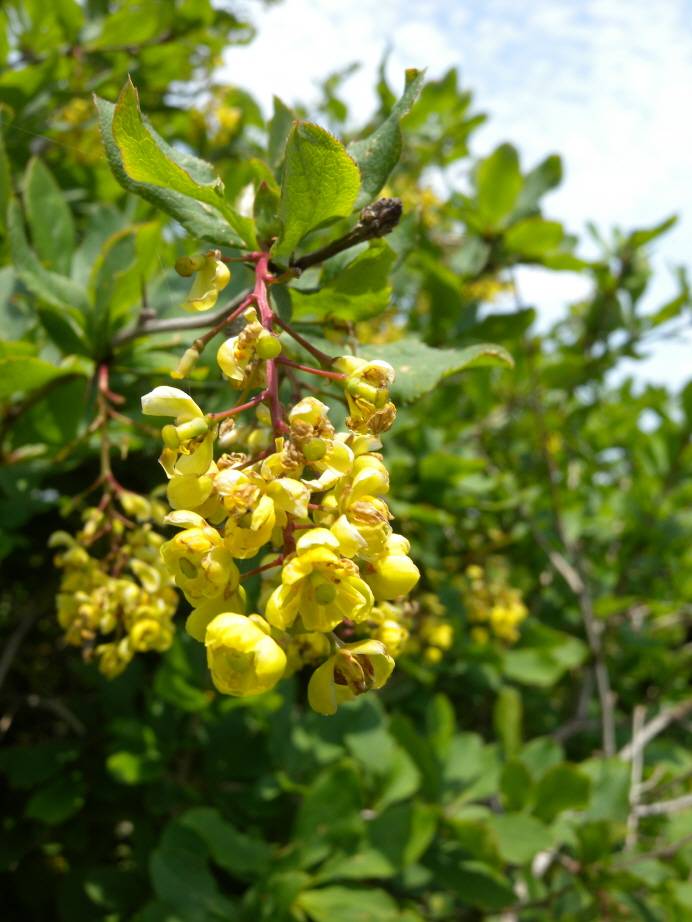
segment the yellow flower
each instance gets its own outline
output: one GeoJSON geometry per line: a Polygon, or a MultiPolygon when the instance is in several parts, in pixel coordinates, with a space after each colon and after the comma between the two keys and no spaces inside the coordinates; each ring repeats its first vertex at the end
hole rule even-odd
{"type": "Polygon", "coordinates": [[[339,705],[371,689],[381,688],[386,682],[394,669],[394,661],[381,642],[374,640],[367,640],[343,646],[313,673],[308,686],[308,700],[313,709],[322,715],[334,715],[339,705]]]}
{"type": "Polygon", "coordinates": [[[286,666],[286,657],[283,651],[269,635],[269,627],[258,615],[249,617],[235,613],[223,613],[216,616],[208,625],[205,636],[208,664],[215,687],[222,693],[238,696],[254,695],[267,691],[277,683],[283,674],[286,666]]]}
{"type": "Polygon", "coordinates": [[[372,571],[366,573],[366,579],[378,601],[390,600],[406,594],[415,586],[420,577],[420,572],[407,553],[410,548],[409,542],[401,535],[393,534],[387,539],[385,555],[371,563],[372,571]]]}
{"type": "Polygon", "coordinates": [[[389,389],[394,379],[394,370],[390,364],[380,360],[367,361],[353,356],[343,356],[334,361],[334,368],[346,374],[345,391],[350,415],[346,422],[347,426],[355,432],[376,434],[390,428],[396,416],[396,408],[389,400],[389,389]]]}
{"type": "Polygon", "coordinates": [[[254,556],[264,544],[269,541],[275,526],[283,527],[286,523],[288,514],[306,519],[308,511],[309,490],[299,481],[289,478],[280,478],[268,481],[255,471],[226,468],[216,476],[214,486],[223,503],[228,515],[224,535],[226,546],[236,558],[246,558],[254,556]]]}
{"type": "Polygon", "coordinates": [[[281,585],[274,590],[267,603],[266,615],[271,624],[283,629],[291,625],[299,614],[307,631],[330,631],[345,618],[357,622],[367,619],[373,604],[372,592],[366,583],[360,578],[358,568],[352,561],[339,556],[337,538],[326,529],[316,528],[305,532],[297,542],[296,553],[283,565],[281,585]]]}
{"type": "Polygon", "coordinates": [[[161,546],[161,555],[176,583],[191,604],[195,605],[212,598],[223,597],[228,598],[238,585],[239,573],[231,555],[217,530],[206,523],[202,517],[187,511],[173,512],[166,518],[169,523],[183,526],[184,530],[161,546]]]}
{"type": "Polygon", "coordinates": [[[229,338],[222,343],[217,352],[217,363],[226,379],[235,387],[252,386],[259,386],[263,383],[261,371],[248,377],[249,370],[256,357],[257,346],[262,334],[266,333],[258,318],[255,308],[248,308],[243,315],[246,325],[240,334],[229,338]]]}
{"type": "Polygon", "coordinates": [[[409,631],[397,621],[390,619],[385,619],[378,627],[373,636],[384,645],[389,655],[393,657],[397,656],[402,652],[409,637],[409,631]]]}
{"type": "Polygon", "coordinates": [[[179,475],[203,475],[207,473],[213,461],[214,430],[210,428],[202,410],[190,396],[180,389],[170,386],[159,386],[141,398],[142,412],[146,415],[175,417],[176,426],[164,426],[163,432],[165,447],[159,460],[169,478],[179,475]]]}
{"type": "Polygon", "coordinates": [[[215,598],[200,604],[191,612],[186,621],[185,628],[188,634],[203,644],[208,625],[216,616],[229,610],[243,614],[245,613],[247,592],[241,585],[227,598],[223,597],[215,598]]]}
{"type": "Polygon", "coordinates": [[[389,520],[391,516],[385,501],[365,495],[348,506],[345,513],[341,515],[331,527],[331,531],[338,538],[341,553],[350,558],[357,554],[367,560],[379,558],[386,552],[386,542],[392,531],[389,520]]]}
{"type": "Polygon", "coordinates": [[[210,309],[216,304],[219,292],[225,288],[230,280],[231,274],[227,266],[219,258],[219,251],[210,251],[201,259],[201,266],[199,257],[190,259],[185,267],[182,259],[175,265],[179,272],[181,268],[190,268],[192,272],[184,271],[180,273],[187,275],[196,273],[192,287],[183,305],[184,309],[191,312],[205,311],[210,309]]]}

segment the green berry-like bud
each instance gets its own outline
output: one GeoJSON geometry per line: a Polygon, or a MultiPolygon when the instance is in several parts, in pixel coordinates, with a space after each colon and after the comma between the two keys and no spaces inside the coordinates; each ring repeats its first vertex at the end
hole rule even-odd
{"type": "Polygon", "coordinates": [[[208,432],[209,426],[208,421],[202,417],[197,417],[180,425],[175,428],[176,433],[181,442],[197,438],[203,436],[208,432]]]}
{"type": "Polygon", "coordinates": [[[315,588],[314,593],[315,600],[318,604],[325,605],[332,603],[336,596],[336,589],[331,583],[325,582],[315,588]]]}
{"type": "Polygon", "coordinates": [[[326,453],[327,447],[325,440],[317,437],[306,439],[302,446],[302,452],[307,461],[318,461],[322,459],[326,453]]]}
{"type": "Polygon", "coordinates": [[[161,436],[165,446],[170,449],[176,450],[180,444],[180,440],[175,426],[170,424],[163,426],[161,432],[161,436]]]}
{"type": "Polygon", "coordinates": [[[267,331],[263,331],[259,336],[256,347],[256,355],[261,359],[274,359],[282,352],[282,346],[277,337],[267,331]]]}
{"type": "Polygon", "coordinates": [[[198,255],[196,256],[182,256],[177,259],[175,263],[175,270],[181,277],[189,277],[202,268],[205,263],[205,255],[198,255]]]}

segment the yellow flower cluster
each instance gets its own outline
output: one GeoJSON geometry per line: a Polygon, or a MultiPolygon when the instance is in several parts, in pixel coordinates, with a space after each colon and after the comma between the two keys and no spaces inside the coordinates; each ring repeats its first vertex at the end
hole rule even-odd
{"type": "Polygon", "coordinates": [[[124,518],[109,516],[101,508],[91,507],[85,510],[83,527],[74,536],[64,531],[56,531],[49,540],[49,546],[60,548],[54,563],[63,571],[57,601],[57,615],[66,643],[82,648],[85,658],[97,657],[100,671],[109,679],[123,672],[136,653],[154,650],[161,653],[171,645],[174,633],[173,619],[178,600],[171,578],[159,554],[164,540],[146,520],[151,516],[151,504],[143,497],[130,493],[118,495],[122,509],[140,521],[129,526],[124,518]],[[103,545],[106,549],[100,557],[91,552],[103,545]]]}
{"type": "Polygon", "coordinates": [[[383,642],[392,656],[396,656],[400,654],[421,656],[427,663],[436,664],[452,646],[454,639],[454,630],[452,624],[446,619],[446,610],[437,596],[431,593],[423,593],[416,602],[381,603],[372,611],[377,624],[374,636],[383,642]]]}
{"type": "Polygon", "coordinates": [[[507,584],[503,567],[496,567],[492,575],[487,574],[482,567],[474,564],[468,567],[466,571],[467,582],[464,592],[464,601],[471,626],[471,638],[478,643],[486,643],[493,637],[507,644],[514,644],[519,639],[519,627],[528,615],[528,611],[522,599],[521,592],[507,584]]]}
{"type": "MultiPolygon", "coordinates": [[[[161,430],[164,446],[160,460],[168,478],[167,496],[173,510],[165,520],[182,529],[161,547],[162,561],[193,608],[186,625],[189,634],[205,644],[212,681],[221,693],[244,696],[260,693],[305,664],[317,665],[308,687],[309,704],[319,713],[332,714],[340,703],[385,683],[395,666],[384,634],[346,643],[354,625],[371,625],[374,632],[381,630],[375,607],[405,596],[419,580],[419,571],[408,555],[409,541],[392,531],[391,516],[384,498],[390,487],[377,436],[391,425],[396,411],[388,395],[394,372],[387,363],[345,357],[336,361],[334,379],[342,381],[349,410],[348,431],[335,432],[326,404],[311,395],[297,401],[273,430],[263,429],[251,448],[263,447],[255,457],[238,452],[213,457],[217,437],[223,447],[234,447],[233,428],[206,415],[189,395],[174,387],[159,386],[142,398],[143,413],[175,420],[161,430]],[[270,547],[275,551],[250,572],[262,572],[264,587],[259,598],[265,614],[245,614],[246,599],[237,562],[266,554],[270,547]]],[[[280,342],[259,323],[253,309],[246,310],[244,330],[221,345],[216,358],[225,378],[235,387],[262,387],[269,375],[264,362],[278,355],[280,342]]],[[[264,403],[257,408],[260,424],[273,423],[264,403]]],[[[253,443],[246,432],[239,443],[253,443]]]]}

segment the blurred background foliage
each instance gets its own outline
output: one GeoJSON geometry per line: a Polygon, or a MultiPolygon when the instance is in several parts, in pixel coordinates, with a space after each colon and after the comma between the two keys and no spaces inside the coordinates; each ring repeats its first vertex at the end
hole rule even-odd
{"type": "MultiPolygon", "coordinates": [[[[187,285],[171,271],[176,256],[200,247],[158,209],[124,192],[112,177],[101,144],[91,93],[114,100],[129,72],[140,91],[142,107],[165,142],[208,159],[239,202],[275,167],[293,116],[311,116],[350,142],[387,121],[400,90],[380,77],[378,110],[366,124],[338,96],[344,73],[326,78],[317,110],[294,113],[278,99],[268,124],[252,97],[252,74],[242,87],[217,84],[214,74],[225,46],[252,40],[253,28],[233,5],[199,0],[141,3],[130,0],[8,0],[0,10],[0,328],[0,468],[2,682],[3,916],[14,919],[209,922],[222,919],[380,922],[493,918],[684,920],[692,913],[689,725],[692,588],[690,448],[692,385],[675,393],[622,376],[619,363],[646,355],[647,343],[689,329],[690,295],[684,268],[675,271],[677,294],[665,304],[651,304],[648,253],[674,219],[604,237],[593,228],[599,258],[581,259],[578,240],[543,204],[562,177],[558,155],[526,166],[509,143],[479,162],[467,147],[483,116],[454,71],[428,83],[402,124],[402,156],[384,191],[405,203],[401,224],[362,264],[363,254],[342,254],[283,290],[282,307],[309,336],[343,344],[355,337],[399,368],[400,417],[386,444],[394,511],[424,575],[410,616],[417,642],[383,693],[366,695],[327,720],[306,710],[303,680],[295,677],[261,698],[235,701],[213,693],[201,652],[181,630],[168,654],[139,657],[122,677],[108,683],[73,651],[62,649],[53,610],[57,581],[46,537],[64,522],[65,503],[98,475],[97,446],[90,434],[95,364],[107,360],[128,414],[139,420],[138,395],[165,380],[192,336],[180,331],[136,338],[128,332],[139,316],[176,317],[187,285]],[[592,292],[545,330],[515,284],[519,265],[583,273],[592,292]],[[479,368],[457,375],[453,349],[490,340],[513,354],[515,369],[479,368]],[[522,600],[527,612],[515,643],[491,613],[496,593],[522,600]],[[419,365],[405,373],[411,348],[419,365]]],[[[156,440],[135,427],[113,424],[114,470],[127,487],[148,493],[159,481],[156,440]]],[[[218,381],[203,364],[193,386],[211,410],[224,404],[218,381]]],[[[334,227],[310,235],[311,250],[335,235],[334,227]]]]}

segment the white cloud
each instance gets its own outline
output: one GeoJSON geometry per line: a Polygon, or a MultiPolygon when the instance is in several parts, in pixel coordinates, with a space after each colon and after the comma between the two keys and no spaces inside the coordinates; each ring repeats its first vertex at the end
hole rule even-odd
{"type": "MultiPolygon", "coordinates": [[[[692,73],[692,11],[688,0],[669,0],[652,6],[648,0],[537,0],[519,5],[513,0],[455,0],[422,0],[413,6],[401,0],[364,0],[347,6],[339,0],[286,0],[278,5],[249,11],[258,26],[258,38],[247,47],[228,49],[227,76],[250,88],[268,111],[274,92],[288,102],[315,99],[318,80],[356,60],[364,65],[346,86],[347,101],[360,114],[367,116],[375,105],[374,85],[377,66],[386,47],[392,47],[387,73],[395,88],[401,85],[403,67],[428,65],[431,77],[439,77],[449,66],[459,66],[463,83],[474,89],[477,106],[492,117],[474,138],[474,151],[483,155],[502,139],[518,144],[525,163],[531,163],[556,150],[564,155],[566,171],[564,184],[549,200],[548,210],[579,232],[590,218],[605,228],[649,225],[675,211],[684,215],[679,225],[660,245],[656,266],[688,261],[692,250],[692,185],[689,180],[689,152],[692,148],[692,120],[687,117],[692,73]]],[[[554,318],[561,302],[584,294],[568,273],[549,282],[532,280],[525,295],[533,294],[545,320],[554,318]]],[[[689,375],[689,360],[677,350],[662,345],[642,373],[655,379],[679,382],[689,375]]],[[[652,294],[653,303],[664,300],[670,290],[664,271],[652,294]]]]}

